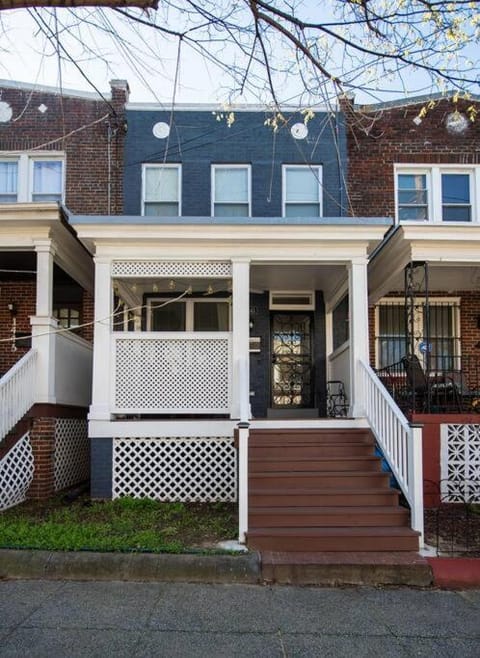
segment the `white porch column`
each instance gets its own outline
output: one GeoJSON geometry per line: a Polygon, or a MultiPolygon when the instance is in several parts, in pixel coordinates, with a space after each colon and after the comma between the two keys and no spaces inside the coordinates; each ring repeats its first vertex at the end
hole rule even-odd
{"type": "Polygon", "coordinates": [[[369,360],[368,308],[367,267],[367,258],[356,258],[350,262],[348,267],[349,275],[349,314],[350,336],[350,407],[349,414],[353,417],[363,417],[365,413],[364,391],[362,387],[361,371],[357,363],[361,360],[368,364],[369,360]]]}
{"type": "Polygon", "coordinates": [[[37,256],[36,293],[36,314],[30,318],[32,330],[32,348],[37,351],[37,365],[35,402],[56,403],[55,386],[55,343],[56,337],[54,331],[57,327],[57,321],[52,317],[53,303],[53,270],[56,247],[50,239],[35,242],[35,248],[37,256]]]}
{"type": "Polygon", "coordinates": [[[106,259],[95,258],[95,310],[93,368],[92,403],[89,414],[89,420],[110,420],[110,393],[113,382],[114,373],[112,369],[111,358],[111,329],[112,297],[110,260],[106,259]]]}
{"type": "Polygon", "coordinates": [[[232,343],[232,369],[231,402],[231,417],[245,421],[249,420],[250,414],[249,393],[250,389],[249,378],[249,326],[250,310],[249,289],[250,259],[234,259],[232,263],[232,322],[233,326],[232,343]]]}

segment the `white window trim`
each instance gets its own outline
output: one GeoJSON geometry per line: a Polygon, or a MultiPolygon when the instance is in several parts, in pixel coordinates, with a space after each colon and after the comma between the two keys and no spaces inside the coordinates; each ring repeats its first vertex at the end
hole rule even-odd
{"type": "MultiPolygon", "coordinates": [[[[45,152],[40,151],[33,153],[18,153],[14,152],[4,153],[0,153],[0,162],[18,162],[17,189],[17,199],[15,203],[19,203],[32,202],[33,190],[33,174],[35,161],[57,161],[62,162],[61,202],[63,203],[65,199],[66,159],[64,152],[55,152],[49,151],[45,152]]],[[[37,201],[34,203],[55,203],[51,201],[37,201]]]]}
{"type": "Polygon", "coordinates": [[[247,169],[247,180],[248,212],[247,216],[251,218],[252,214],[251,173],[251,164],[241,164],[237,163],[233,164],[224,163],[220,164],[211,164],[211,217],[215,216],[215,176],[215,171],[218,169],[247,169]]]}
{"type": "Polygon", "coordinates": [[[315,291],[269,291],[269,310],[315,310],[315,291]],[[303,304],[274,303],[274,298],[283,296],[293,298],[300,298],[305,297],[309,299],[309,303],[303,304]]]}
{"type": "Polygon", "coordinates": [[[142,163],[142,190],[141,215],[145,217],[145,196],[146,174],[146,169],[176,169],[178,173],[177,190],[178,216],[182,216],[182,165],[178,163],[142,163]]]}
{"type": "Polygon", "coordinates": [[[282,164],[282,216],[286,217],[286,208],[288,204],[286,197],[286,181],[288,169],[308,169],[316,172],[319,191],[319,216],[323,217],[323,166],[319,164],[317,165],[304,165],[291,163],[291,164],[282,164]]]}
{"type": "MultiPolygon", "coordinates": [[[[451,305],[458,310],[451,316],[454,323],[453,332],[456,348],[457,355],[461,357],[461,336],[460,311],[461,297],[429,297],[429,306],[451,305]]],[[[380,364],[379,357],[380,353],[379,344],[379,332],[380,328],[379,311],[379,307],[383,305],[391,305],[395,304],[399,306],[405,306],[405,299],[396,297],[388,298],[389,297],[380,299],[375,306],[374,322],[375,354],[375,367],[380,369],[380,364]]],[[[419,297],[414,300],[417,306],[426,302],[426,297],[419,297]]],[[[416,325],[423,321],[423,312],[421,317],[416,318],[416,325]]],[[[416,354],[420,358],[422,354],[416,354]]]]}
{"type": "Polygon", "coordinates": [[[480,224],[480,167],[472,165],[450,164],[439,165],[413,164],[394,164],[394,186],[396,223],[409,224],[438,224],[452,226],[467,224],[480,224]],[[441,178],[442,174],[468,174],[470,182],[470,194],[471,220],[467,222],[442,220],[442,189],[441,178]],[[398,174],[426,174],[428,220],[399,220],[398,185],[398,174]]]}
{"type": "Polygon", "coordinates": [[[231,331],[232,323],[232,319],[231,315],[232,311],[231,305],[227,297],[211,297],[204,299],[195,297],[191,299],[182,299],[175,301],[168,297],[149,297],[146,304],[147,308],[146,327],[146,331],[152,331],[152,305],[169,301],[173,303],[186,304],[185,315],[185,331],[180,333],[205,333],[203,332],[194,332],[194,305],[197,303],[207,303],[222,302],[230,305],[229,306],[228,323],[229,327],[228,331],[231,331]]]}

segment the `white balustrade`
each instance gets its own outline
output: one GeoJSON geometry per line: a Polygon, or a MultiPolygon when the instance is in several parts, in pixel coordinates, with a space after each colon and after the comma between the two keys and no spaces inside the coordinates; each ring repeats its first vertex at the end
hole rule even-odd
{"type": "Polygon", "coordinates": [[[112,334],[113,352],[112,359],[114,388],[111,406],[113,413],[167,413],[228,414],[230,409],[231,373],[231,335],[227,332],[122,332],[112,334]]]}
{"type": "Polygon", "coordinates": [[[412,528],[421,534],[420,544],[423,545],[423,480],[422,457],[422,431],[421,427],[410,425],[401,411],[370,366],[359,360],[365,401],[366,415],[379,446],[411,508],[411,522],[412,528]]]}
{"type": "Polygon", "coordinates": [[[34,404],[35,400],[36,362],[36,354],[35,350],[30,350],[0,379],[0,441],[11,431],[16,424],[34,404]]]}

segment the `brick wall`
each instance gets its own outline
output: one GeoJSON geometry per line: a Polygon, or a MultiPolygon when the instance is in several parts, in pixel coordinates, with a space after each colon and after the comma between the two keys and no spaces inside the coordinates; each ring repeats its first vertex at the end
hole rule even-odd
{"type": "Polygon", "coordinates": [[[8,282],[2,281],[0,284],[0,341],[0,374],[5,372],[24,355],[28,348],[18,347],[16,351],[12,351],[12,343],[3,341],[12,337],[12,317],[8,309],[8,304],[12,302],[16,304],[17,311],[16,320],[16,331],[30,334],[31,329],[30,324],[30,316],[35,312],[36,286],[34,281],[14,282],[8,282]]]}
{"type": "MultiPolygon", "coordinates": [[[[360,108],[354,111],[347,101],[342,104],[346,112],[347,131],[349,210],[353,216],[394,216],[395,206],[393,164],[399,163],[480,164],[480,154],[478,147],[480,136],[480,120],[470,124],[465,134],[450,134],[445,127],[445,117],[456,108],[451,100],[444,99],[438,102],[434,108],[429,110],[418,126],[412,121],[427,103],[420,103],[385,109],[360,108]]],[[[473,103],[480,111],[480,102],[458,101],[458,110],[462,112],[473,103]]]]}
{"type": "Polygon", "coordinates": [[[109,184],[110,179],[110,204],[111,214],[122,214],[122,194],[123,146],[125,132],[124,104],[128,93],[123,81],[113,81],[111,101],[56,93],[8,87],[0,87],[2,101],[9,103],[13,111],[12,121],[0,124],[0,152],[43,150],[64,152],[66,157],[66,205],[73,213],[106,214],[108,210],[109,184]],[[110,177],[108,172],[109,151],[109,134],[111,166],[110,177]],[[42,113],[38,108],[43,104],[48,109],[42,113]]]}
{"type": "Polygon", "coordinates": [[[30,432],[30,440],[34,457],[34,461],[35,467],[33,480],[28,493],[28,497],[37,499],[46,498],[54,494],[55,472],[55,465],[54,461],[55,453],[55,429],[56,419],[53,417],[35,417],[32,422],[32,428],[30,432]]]}

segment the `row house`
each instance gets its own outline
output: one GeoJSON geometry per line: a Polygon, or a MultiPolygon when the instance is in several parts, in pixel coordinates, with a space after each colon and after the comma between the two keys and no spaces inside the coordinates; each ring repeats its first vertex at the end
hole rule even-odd
{"type": "Polygon", "coordinates": [[[26,496],[44,497],[89,477],[89,451],[86,417],[91,398],[94,271],[92,259],[67,222],[64,205],[78,212],[122,212],[122,186],[124,119],[123,112],[127,91],[126,82],[112,81],[111,93],[104,95],[62,91],[0,80],[0,477],[0,509],[16,504],[26,496]]]}
{"type": "Polygon", "coordinates": [[[480,128],[478,121],[479,99],[428,97],[366,107],[354,107],[351,103],[343,102],[349,128],[348,145],[348,179],[349,201],[353,214],[385,214],[394,218],[394,224],[370,260],[369,269],[370,339],[371,363],[400,408],[408,417],[423,424],[423,474],[426,505],[436,505],[440,502],[470,502],[480,500],[479,418],[480,404],[480,299],[479,295],[480,271],[480,128]]]}

